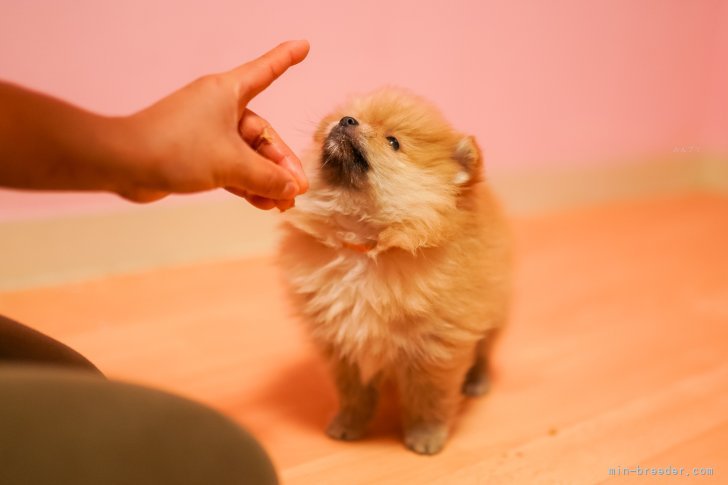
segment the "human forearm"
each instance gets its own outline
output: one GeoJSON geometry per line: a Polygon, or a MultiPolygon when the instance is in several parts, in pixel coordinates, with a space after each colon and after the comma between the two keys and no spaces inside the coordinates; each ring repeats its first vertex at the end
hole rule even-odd
{"type": "Polygon", "coordinates": [[[308,184],[298,159],[267,121],[246,108],[247,103],[290,67],[304,59],[309,49],[306,41],[291,41],[280,45],[257,59],[226,72],[203,76],[135,114],[123,117],[106,117],[91,113],[56,99],[9,84],[0,82],[0,186],[31,189],[96,190],[112,191],[134,201],[152,201],[173,193],[189,193],[224,188],[245,198],[258,208],[267,209],[274,207],[284,210],[292,206],[296,196],[306,191],[308,184]]]}
{"type": "Polygon", "coordinates": [[[127,131],[124,118],[105,117],[86,111],[51,97],[7,83],[0,83],[0,186],[28,189],[83,190],[101,190],[121,192],[124,186],[132,183],[129,179],[132,174],[130,163],[131,156],[123,141],[123,132],[127,131]]]}

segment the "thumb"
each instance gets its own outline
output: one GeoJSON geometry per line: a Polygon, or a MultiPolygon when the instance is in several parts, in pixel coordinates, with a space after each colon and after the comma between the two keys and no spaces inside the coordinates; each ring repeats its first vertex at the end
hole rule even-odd
{"type": "Polygon", "coordinates": [[[278,200],[292,199],[299,194],[299,186],[293,177],[287,170],[256,153],[241,140],[241,150],[244,154],[242,162],[233,164],[225,178],[227,189],[232,190],[245,191],[249,193],[267,198],[278,200]]]}
{"type": "Polygon", "coordinates": [[[238,82],[240,102],[244,105],[266,88],[289,68],[300,62],[307,56],[310,47],[308,41],[304,40],[284,42],[256,59],[229,71],[230,75],[238,82]]]}

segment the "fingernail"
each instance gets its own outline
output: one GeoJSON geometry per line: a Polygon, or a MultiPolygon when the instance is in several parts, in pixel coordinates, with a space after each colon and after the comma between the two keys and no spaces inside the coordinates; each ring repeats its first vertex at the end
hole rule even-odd
{"type": "Polygon", "coordinates": [[[287,182],[281,195],[281,199],[293,199],[298,193],[298,187],[296,183],[292,181],[287,182]]]}
{"type": "Polygon", "coordinates": [[[295,160],[290,156],[287,156],[283,159],[282,164],[287,170],[293,174],[299,184],[299,188],[304,188],[308,185],[306,176],[299,162],[295,160]]]}
{"type": "Polygon", "coordinates": [[[282,214],[284,212],[295,206],[295,199],[291,199],[289,200],[281,200],[276,202],[277,207],[282,214]]]}

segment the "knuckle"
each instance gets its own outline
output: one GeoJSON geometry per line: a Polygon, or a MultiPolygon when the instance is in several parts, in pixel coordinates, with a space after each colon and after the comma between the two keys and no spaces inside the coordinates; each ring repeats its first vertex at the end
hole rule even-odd
{"type": "Polygon", "coordinates": [[[283,69],[279,66],[278,66],[276,62],[272,62],[268,64],[268,67],[270,78],[274,79],[277,78],[283,73],[284,69],[283,69]]]}
{"type": "Polygon", "coordinates": [[[196,82],[202,89],[209,90],[225,90],[229,88],[231,84],[225,74],[207,74],[197,79],[196,82]]]}

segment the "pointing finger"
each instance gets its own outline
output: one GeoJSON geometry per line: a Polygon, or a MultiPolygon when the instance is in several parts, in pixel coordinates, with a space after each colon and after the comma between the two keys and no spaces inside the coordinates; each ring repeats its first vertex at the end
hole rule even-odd
{"type": "Polygon", "coordinates": [[[266,88],[290,67],[302,61],[308,53],[310,47],[308,42],[304,40],[284,42],[256,59],[231,70],[230,74],[236,79],[240,88],[240,102],[244,105],[266,88]]]}

